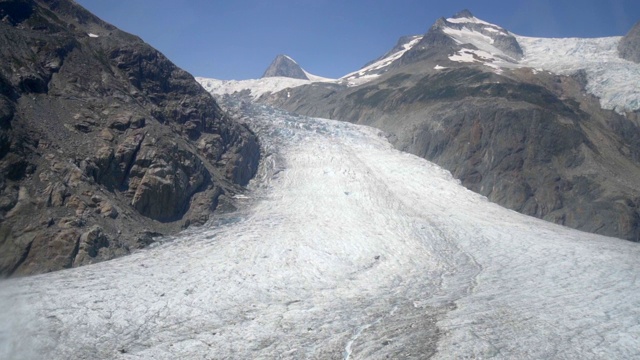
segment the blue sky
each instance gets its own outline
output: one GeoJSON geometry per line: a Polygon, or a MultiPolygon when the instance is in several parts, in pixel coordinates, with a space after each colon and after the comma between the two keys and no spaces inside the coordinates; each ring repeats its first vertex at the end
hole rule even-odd
{"type": "Polygon", "coordinates": [[[448,17],[465,8],[470,10],[475,16],[503,27],[520,35],[543,37],[595,37],[624,35],[640,18],[640,0],[494,0],[478,1],[440,0],[436,1],[416,0],[204,0],[75,0],[80,4],[104,20],[141,38],[162,52],[175,63],[194,75],[224,79],[239,79],[258,78],[277,54],[286,54],[292,57],[307,71],[324,77],[339,77],[353,71],[389,50],[401,35],[423,34],[440,17],[448,17]]]}

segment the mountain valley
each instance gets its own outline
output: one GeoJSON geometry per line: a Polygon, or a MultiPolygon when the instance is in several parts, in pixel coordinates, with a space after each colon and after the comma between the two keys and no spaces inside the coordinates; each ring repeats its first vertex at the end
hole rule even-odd
{"type": "MultiPolygon", "coordinates": [[[[640,93],[636,84],[640,76],[640,64],[620,58],[618,51],[636,35],[634,29],[625,38],[579,39],[549,39],[520,37],[501,27],[476,18],[467,10],[451,18],[438,20],[425,35],[404,37],[386,56],[340,79],[260,88],[245,83],[246,89],[262,102],[300,114],[347,121],[373,126],[385,131],[396,148],[431,160],[447,169],[467,187],[510,209],[581,230],[637,241],[640,237],[640,188],[638,183],[640,151],[639,125],[640,93]]],[[[197,79],[215,96],[234,92],[223,86],[212,89],[205,78],[197,79]]]]}
{"type": "Polygon", "coordinates": [[[0,276],[0,324],[0,359],[388,359],[463,358],[528,359],[615,359],[640,358],[640,288],[637,274],[640,255],[640,96],[639,23],[625,36],[595,39],[551,39],[522,37],[465,11],[436,21],[425,34],[403,36],[389,52],[336,80],[309,73],[288,55],[278,55],[259,80],[196,79],[137,37],[116,29],[69,0],[0,0],[0,173],[0,276]]]}

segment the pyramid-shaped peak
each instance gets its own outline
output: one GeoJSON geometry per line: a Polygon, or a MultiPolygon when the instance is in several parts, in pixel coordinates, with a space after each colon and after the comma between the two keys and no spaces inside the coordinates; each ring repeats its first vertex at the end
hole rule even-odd
{"type": "Polygon", "coordinates": [[[454,18],[474,18],[474,15],[467,9],[465,9],[457,13],[452,17],[454,18]]]}
{"type": "Polygon", "coordinates": [[[288,56],[283,54],[279,54],[273,61],[263,74],[262,78],[269,77],[287,77],[291,78],[308,80],[307,76],[303,69],[299,66],[295,60],[288,56]]]}
{"type": "Polygon", "coordinates": [[[640,21],[638,21],[633,27],[620,41],[618,45],[618,51],[621,58],[638,63],[640,63],[640,21]]]}

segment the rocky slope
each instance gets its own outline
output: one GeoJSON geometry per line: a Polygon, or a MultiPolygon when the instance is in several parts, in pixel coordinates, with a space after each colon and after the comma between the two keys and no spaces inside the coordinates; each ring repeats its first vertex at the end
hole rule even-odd
{"type": "MultiPolygon", "coordinates": [[[[400,57],[388,65],[389,70],[374,80],[355,87],[315,84],[289,89],[284,93],[263,96],[261,100],[297,113],[372,125],[385,130],[398,148],[427,158],[450,170],[465,186],[486,196],[491,200],[514,210],[582,230],[638,241],[640,237],[640,131],[635,102],[626,110],[603,110],[603,101],[590,92],[598,78],[595,71],[574,69],[570,72],[552,72],[529,67],[527,61],[535,63],[520,45],[518,38],[503,28],[478,19],[466,10],[451,18],[438,20],[420,40],[400,57]]],[[[628,98],[637,97],[632,86],[626,88],[628,98]]],[[[546,46],[529,41],[527,45],[538,50],[546,46]]],[[[634,78],[620,77],[631,84],[634,78]]],[[[560,62],[552,66],[567,68],[560,62]]],[[[610,96],[619,100],[625,96],[610,96]]],[[[617,39],[601,42],[608,44],[617,39]]],[[[593,54],[594,62],[599,54],[593,54]]]]}
{"type": "Polygon", "coordinates": [[[203,224],[220,202],[231,204],[227,199],[253,176],[259,157],[259,147],[255,136],[224,113],[208,93],[195,82],[194,78],[140,39],[103,22],[70,0],[41,1],[25,0],[2,0],[0,4],[0,184],[0,276],[31,274],[78,266],[119,256],[150,243],[154,234],[174,232],[192,224],[203,224]]]}
{"type": "Polygon", "coordinates": [[[270,65],[265,71],[262,77],[264,78],[269,77],[287,77],[297,79],[309,80],[309,79],[303,70],[294,60],[289,57],[285,55],[278,55],[273,61],[270,65]]]}
{"type": "Polygon", "coordinates": [[[618,50],[621,58],[638,63],[640,63],[640,20],[634,26],[621,40],[618,47],[618,50]]]}

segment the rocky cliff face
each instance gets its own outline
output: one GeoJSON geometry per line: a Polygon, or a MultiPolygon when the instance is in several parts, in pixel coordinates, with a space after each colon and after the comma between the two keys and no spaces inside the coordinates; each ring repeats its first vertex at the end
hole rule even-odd
{"type": "Polygon", "coordinates": [[[309,80],[307,76],[303,70],[294,60],[289,57],[285,55],[278,55],[273,61],[270,65],[265,71],[262,77],[286,77],[298,79],[309,80]]]}
{"type": "Polygon", "coordinates": [[[467,12],[453,18],[439,20],[416,45],[395,62],[392,69],[375,81],[352,88],[314,84],[288,90],[288,94],[265,95],[261,100],[296,113],[343,120],[375,126],[385,130],[398,148],[429,159],[449,170],[467,187],[502,205],[523,213],[582,230],[636,241],[640,240],[640,134],[636,113],[621,114],[602,108],[598,99],[586,91],[586,74],[579,71],[568,77],[524,67],[508,67],[520,52],[507,31],[474,18],[467,12]],[[502,42],[492,39],[493,54],[508,65],[496,71],[478,60],[479,47],[456,41],[456,25],[465,23],[467,32],[479,33],[485,31],[504,38],[502,42]],[[469,61],[452,61],[452,55],[460,51],[462,45],[469,50],[469,61]],[[482,29],[470,30],[475,24],[480,24],[482,29]]]}
{"type": "Polygon", "coordinates": [[[640,20],[634,26],[621,40],[618,47],[618,52],[621,58],[638,63],[640,63],[640,20]]]}
{"type": "Polygon", "coordinates": [[[149,244],[154,234],[174,232],[192,224],[203,224],[217,204],[252,178],[260,157],[256,136],[227,116],[191,76],[138,38],[105,23],[71,1],[2,0],[0,4],[0,184],[0,275],[31,274],[77,266],[111,258],[149,244]]]}

